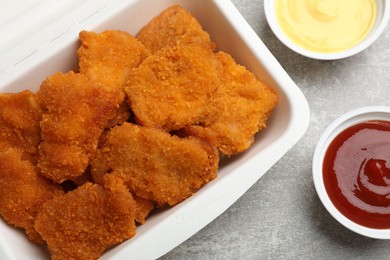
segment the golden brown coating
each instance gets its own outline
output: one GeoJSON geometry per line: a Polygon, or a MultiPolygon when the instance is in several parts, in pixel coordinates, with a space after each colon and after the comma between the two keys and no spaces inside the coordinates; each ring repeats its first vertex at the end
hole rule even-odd
{"type": "Polygon", "coordinates": [[[36,164],[38,154],[38,150],[37,148],[41,140],[40,131],[40,123],[42,115],[42,111],[34,93],[27,90],[21,92],[13,94],[0,94],[0,152],[5,151],[9,148],[19,148],[22,152],[22,158],[30,161],[34,164],[36,164]]]}
{"type": "Polygon", "coordinates": [[[201,44],[188,44],[164,49],[149,57],[137,68],[131,71],[125,90],[129,103],[138,123],[142,125],[161,128],[167,131],[178,129],[190,124],[195,124],[204,121],[210,117],[209,105],[210,98],[217,89],[218,85],[217,76],[217,63],[210,48],[201,44]]]}
{"type": "Polygon", "coordinates": [[[155,128],[144,127],[125,123],[123,125],[112,128],[107,135],[103,147],[98,150],[96,157],[93,162],[91,171],[94,181],[98,183],[102,181],[103,176],[107,174],[119,176],[123,179],[131,192],[136,195],[146,199],[155,201],[159,206],[163,206],[167,204],[172,206],[182,201],[190,196],[194,193],[206,183],[214,179],[217,175],[218,164],[219,160],[218,153],[216,148],[196,138],[191,137],[183,139],[155,128]]]}
{"type": "Polygon", "coordinates": [[[102,185],[87,183],[72,191],[71,191],[44,204],[41,210],[36,217],[35,228],[46,242],[50,251],[53,260],[60,259],[96,259],[101,256],[106,249],[134,236],[136,232],[136,228],[134,220],[135,208],[135,203],[130,192],[124,184],[122,180],[114,176],[106,176],[103,181],[102,185]]]}
{"type": "Polygon", "coordinates": [[[179,5],[175,5],[168,8],[150,21],[147,25],[143,27],[137,35],[137,38],[153,53],[154,53],[165,47],[172,47],[178,44],[197,43],[206,43],[213,49],[216,45],[210,41],[210,37],[208,33],[204,31],[199,23],[193,15],[179,5]]]}
{"type": "Polygon", "coordinates": [[[277,104],[278,98],[276,94],[266,85],[257,79],[253,73],[247,70],[244,66],[238,65],[230,55],[223,52],[219,52],[214,56],[221,63],[219,77],[221,84],[217,92],[213,97],[211,104],[214,108],[215,119],[201,126],[190,126],[186,128],[187,133],[212,140],[222,153],[228,155],[235,154],[243,151],[250,147],[254,141],[254,135],[260,130],[266,127],[267,120],[270,113],[277,104]]]}
{"type": "Polygon", "coordinates": [[[122,102],[120,104],[116,112],[114,117],[109,120],[107,125],[106,128],[110,128],[114,126],[119,125],[129,120],[131,113],[126,99],[124,98],[122,102]]]}
{"type": "Polygon", "coordinates": [[[29,239],[36,243],[43,243],[41,236],[35,231],[34,222],[37,213],[45,202],[63,194],[62,188],[58,184],[54,184],[38,174],[38,168],[26,160],[22,160],[22,151],[15,149],[10,149],[0,153],[0,215],[10,224],[24,229],[29,239]]]}
{"type": "Polygon", "coordinates": [[[77,52],[79,60],[80,73],[84,74],[90,79],[101,82],[104,85],[115,88],[123,88],[125,82],[126,82],[128,73],[132,68],[136,68],[149,54],[144,45],[128,33],[123,31],[115,30],[107,30],[98,34],[94,32],[84,31],[80,32],[79,36],[81,41],[81,45],[77,52]]]}
{"type": "Polygon", "coordinates": [[[41,128],[42,142],[39,147],[39,152],[38,165],[41,170],[41,174],[54,181],[60,183],[66,180],[72,180],[82,175],[96,151],[99,138],[107,124],[109,119],[113,118],[124,95],[121,90],[106,87],[96,82],[89,80],[86,76],[70,72],[66,74],[57,73],[47,78],[42,84],[38,94],[44,110],[41,123],[41,128]]]}
{"type": "Polygon", "coordinates": [[[133,197],[136,203],[135,216],[135,220],[138,224],[142,224],[141,225],[145,223],[146,219],[151,211],[153,210],[155,206],[153,201],[142,198],[135,195],[133,195],[133,197]]]}
{"type": "MultiPolygon", "coordinates": [[[[123,89],[124,85],[127,80],[128,74],[131,69],[138,67],[141,62],[149,55],[149,52],[143,44],[127,32],[116,30],[107,30],[98,34],[94,32],[83,31],[79,34],[81,45],[77,52],[79,59],[79,65],[80,73],[84,74],[90,79],[101,82],[103,85],[115,88],[123,89]]],[[[125,99],[113,118],[108,123],[107,128],[125,122],[130,116],[130,112],[125,99]]]]}

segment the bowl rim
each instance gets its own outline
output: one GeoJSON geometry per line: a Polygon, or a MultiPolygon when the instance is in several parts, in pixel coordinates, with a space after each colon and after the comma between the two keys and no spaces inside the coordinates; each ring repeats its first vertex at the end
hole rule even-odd
{"type": "Polygon", "coordinates": [[[356,124],[370,120],[385,120],[390,121],[390,106],[368,106],[355,109],[340,116],[330,124],[322,134],[316,146],[313,157],[312,170],[312,176],[316,192],[325,208],[337,221],[348,229],[354,232],[367,237],[378,239],[390,239],[390,229],[379,229],[369,228],[358,224],[345,217],[332,203],[325,189],[322,170],[322,162],[326,151],[331,141],[342,131],[356,124]]]}
{"type": "Polygon", "coordinates": [[[380,18],[380,22],[372,28],[370,32],[360,43],[349,49],[344,51],[333,53],[321,53],[308,50],[301,47],[289,39],[281,29],[276,19],[275,12],[275,0],[264,0],[264,8],[266,19],[271,29],[277,38],[287,47],[293,51],[303,56],[314,59],[323,60],[334,60],[346,58],[354,55],[364,50],[374,43],[379,37],[383,32],[387,25],[390,19],[390,3],[385,0],[376,0],[377,4],[381,11],[382,12],[377,12],[377,17],[376,19],[380,18]]]}

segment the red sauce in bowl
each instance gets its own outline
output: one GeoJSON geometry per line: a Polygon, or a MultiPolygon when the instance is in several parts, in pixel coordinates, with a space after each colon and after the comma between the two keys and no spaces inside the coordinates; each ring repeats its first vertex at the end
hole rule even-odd
{"type": "Polygon", "coordinates": [[[390,228],[390,122],[386,121],[369,121],[357,124],[348,128],[336,136],[329,146],[326,152],[323,163],[323,176],[325,188],[330,199],[336,208],[346,217],[352,221],[359,224],[370,228],[383,229],[390,228]]]}

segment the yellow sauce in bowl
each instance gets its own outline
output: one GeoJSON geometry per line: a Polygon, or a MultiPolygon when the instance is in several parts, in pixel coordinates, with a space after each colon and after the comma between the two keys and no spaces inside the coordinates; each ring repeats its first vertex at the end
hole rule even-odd
{"type": "Polygon", "coordinates": [[[320,53],[335,53],[347,50],[355,46],[365,38],[372,28],[376,18],[377,12],[376,0],[275,0],[276,19],[282,30],[294,43],[307,50],[320,53]]]}

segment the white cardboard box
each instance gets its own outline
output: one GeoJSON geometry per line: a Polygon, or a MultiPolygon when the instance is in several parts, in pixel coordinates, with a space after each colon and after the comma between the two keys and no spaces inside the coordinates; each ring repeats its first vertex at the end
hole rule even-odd
{"type": "MultiPolygon", "coordinates": [[[[193,196],[175,207],[151,216],[144,225],[138,228],[136,236],[106,252],[101,259],[154,259],[166,253],[187,239],[213,220],[230,206],[270,169],[305,133],[309,123],[309,106],[303,94],[286,73],[229,0],[109,0],[85,1],[81,3],[75,0],[65,1],[34,0],[29,6],[24,6],[21,12],[18,3],[22,0],[13,0],[14,5],[3,7],[0,11],[0,35],[8,35],[0,43],[0,92],[16,92],[26,88],[36,91],[45,78],[57,71],[65,72],[77,68],[78,33],[82,30],[101,31],[105,29],[116,29],[125,30],[134,35],[153,17],[172,4],[177,3],[193,13],[220,49],[231,54],[239,64],[244,65],[257,75],[259,79],[273,87],[279,95],[279,104],[272,114],[267,129],[259,133],[253,146],[246,152],[222,161],[217,179],[209,183],[193,196]]],[[[49,255],[47,251],[29,242],[22,232],[7,225],[0,219],[0,259],[8,260],[33,259],[48,259],[49,255]]]]}

